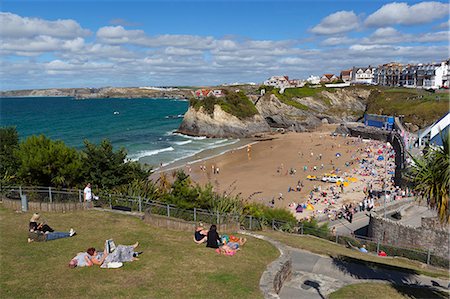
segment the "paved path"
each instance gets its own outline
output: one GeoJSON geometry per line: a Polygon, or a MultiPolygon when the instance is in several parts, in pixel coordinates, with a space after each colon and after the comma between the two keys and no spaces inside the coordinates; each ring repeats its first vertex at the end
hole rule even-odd
{"type": "Polygon", "coordinates": [[[396,271],[379,268],[371,268],[359,263],[344,262],[298,249],[288,248],[291,250],[292,264],[292,275],[291,279],[285,282],[279,294],[281,299],[295,298],[298,299],[306,298],[304,299],[324,298],[333,292],[346,285],[355,283],[366,282],[369,280],[380,282],[388,282],[398,284],[404,284],[426,286],[442,286],[442,289],[447,290],[449,280],[437,279],[417,274],[396,271]]]}

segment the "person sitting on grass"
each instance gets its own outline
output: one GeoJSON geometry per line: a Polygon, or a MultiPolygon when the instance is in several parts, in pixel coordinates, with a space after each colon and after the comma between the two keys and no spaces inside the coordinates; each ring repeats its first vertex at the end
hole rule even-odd
{"type": "Polygon", "coordinates": [[[39,213],[34,213],[31,218],[29,224],[29,230],[32,231],[39,231],[45,233],[50,232],[54,232],[54,231],[50,226],[45,223],[46,221],[42,222],[44,223],[38,222],[40,219],[41,218],[39,213]]]}
{"type": "Polygon", "coordinates": [[[213,248],[219,248],[219,245],[221,241],[221,239],[217,231],[217,226],[212,224],[207,234],[207,242],[206,247],[213,248]]]}
{"type": "Polygon", "coordinates": [[[66,238],[74,236],[77,233],[71,228],[69,232],[56,232],[47,225],[37,222],[40,218],[40,214],[36,213],[30,218],[28,237],[28,243],[36,241],[38,242],[55,240],[62,238],[66,238]]]}
{"type": "Polygon", "coordinates": [[[198,223],[200,224],[196,227],[196,229],[194,233],[194,242],[197,244],[201,244],[207,241],[207,238],[208,230],[205,230],[202,223],[198,223]]]}
{"type": "Polygon", "coordinates": [[[363,245],[360,249],[359,247],[359,251],[363,253],[368,253],[368,250],[367,250],[365,245],[363,245]]]}

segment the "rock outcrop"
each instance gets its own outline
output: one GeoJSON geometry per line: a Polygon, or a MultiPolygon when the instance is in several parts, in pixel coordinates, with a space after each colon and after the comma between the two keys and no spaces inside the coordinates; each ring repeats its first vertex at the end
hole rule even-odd
{"type": "Polygon", "coordinates": [[[339,89],[332,92],[324,91],[313,97],[295,98],[291,99],[306,107],[302,110],[289,105],[285,104],[272,94],[268,94],[262,97],[253,97],[252,100],[256,103],[256,107],[260,113],[268,123],[272,127],[290,129],[297,131],[303,131],[316,128],[322,123],[338,123],[343,121],[348,122],[356,121],[363,116],[367,106],[367,100],[370,94],[370,90],[360,89],[339,89]]]}
{"type": "Polygon", "coordinates": [[[221,138],[226,137],[251,137],[259,133],[268,132],[271,130],[269,125],[261,115],[257,114],[251,117],[244,119],[240,119],[235,116],[223,111],[219,105],[215,105],[213,115],[209,114],[201,107],[197,110],[192,107],[191,106],[185,114],[184,118],[178,130],[179,133],[196,136],[219,137],[221,138]]]}

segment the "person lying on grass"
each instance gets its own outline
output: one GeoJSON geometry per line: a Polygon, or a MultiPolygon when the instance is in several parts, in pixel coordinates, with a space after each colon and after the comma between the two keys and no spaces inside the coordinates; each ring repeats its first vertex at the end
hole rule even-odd
{"type": "Polygon", "coordinates": [[[208,230],[205,230],[202,223],[198,223],[200,224],[196,227],[196,229],[194,233],[194,242],[197,244],[201,244],[207,241],[207,238],[208,230]]]}
{"type": "Polygon", "coordinates": [[[86,250],[88,251],[79,253],[69,262],[69,267],[73,268],[78,267],[90,267],[94,265],[98,265],[102,268],[112,268],[113,266],[120,267],[123,262],[129,262],[133,261],[138,260],[137,256],[143,252],[135,252],[135,250],[138,246],[139,242],[134,243],[136,244],[130,245],[118,245],[113,252],[108,254],[106,249],[102,252],[97,252],[95,248],[91,247],[86,250]]]}

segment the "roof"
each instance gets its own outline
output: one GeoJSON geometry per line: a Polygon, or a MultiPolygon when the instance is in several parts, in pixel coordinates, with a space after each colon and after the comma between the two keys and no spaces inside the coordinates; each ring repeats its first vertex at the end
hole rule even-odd
{"type": "Polygon", "coordinates": [[[330,79],[334,76],[336,75],[333,74],[324,74],[323,76],[329,79],[330,79]]]}
{"type": "Polygon", "coordinates": [[[342,72],[341,70],[341,75],[344,76],[349,76],[350,75],[352,70],[343,70],[342,72]]]}

